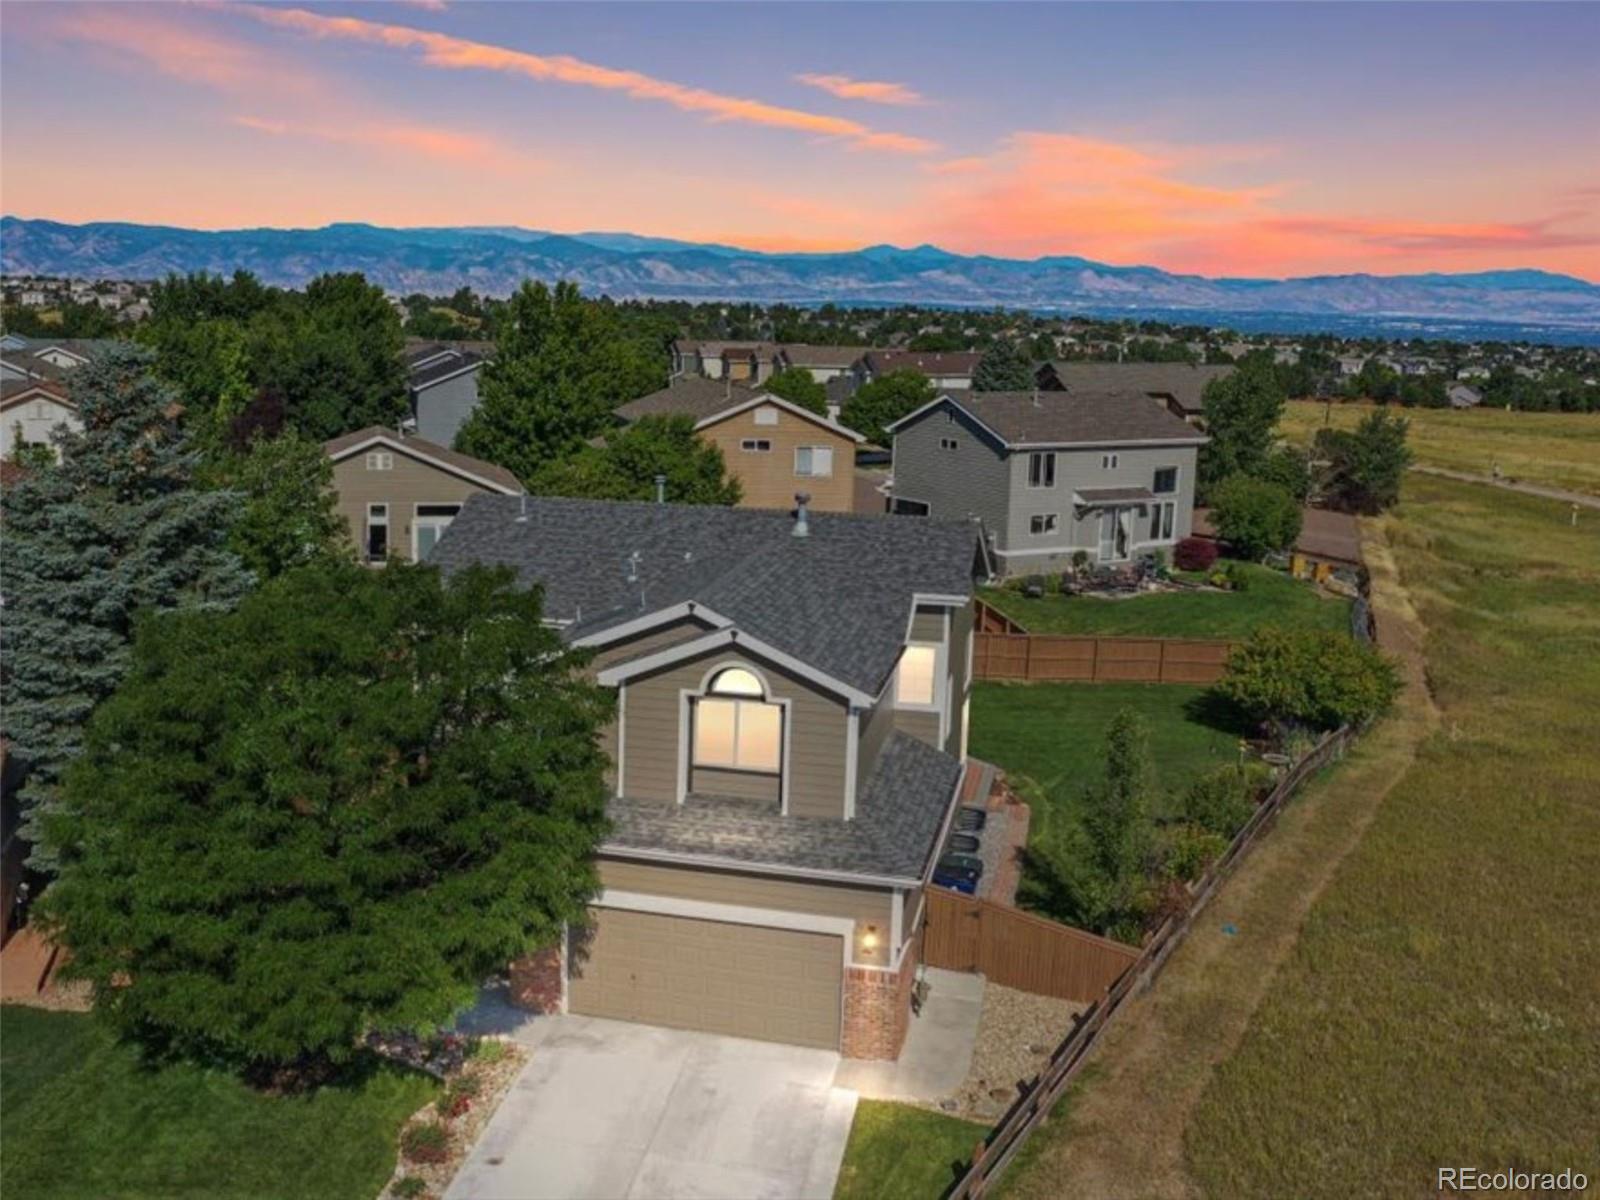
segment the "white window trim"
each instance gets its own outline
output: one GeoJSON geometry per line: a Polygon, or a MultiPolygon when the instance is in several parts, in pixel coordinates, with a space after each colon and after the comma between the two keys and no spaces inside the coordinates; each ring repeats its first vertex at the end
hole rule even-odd
{"type": "MultiPolygon", "coordinates": [[[[791,778],[792,699],[774,696],[768,676],[753,664],[743,659],[724,659],[710,667],[702,677],[698,689],[680,689],[677,785],[676,802],[681,806],[687,799],[689,779],[694,765],[693,700],[706,698],[711,680],[724,669],[736,667],[753,673],[761,683],[768,703],[778,706],[781,711],[782,730],[778,774],[780,793],[780,813],[788,815],[791,778]]],[[[739,771],[747,769],[704,764],[704,769],[739,771]]]]}
{"type": "Polygon", "coordinates": [[[1059,534],[1061,528],[1060,513],[1051,512],[1030,514],[1029,537],[1050,537],[1059,534]],[[1054,519],[1054,526],[1034,531],[1032,524],[1034,519],[1047,518],[1054,519]]]}
{"type": "MultiPolygon", "coordinates": [[[[422,507],[443,506],[454,506],[457,511],[450,519],[452,523],[464,506],[464,501],[456,500],[430,500],[414,502],[412,506],[411,523],[411,557],[413,562],[420,562],[419,532],[421,521],[435,522],[441,518],[431,515],[423,518],[421,511],[422,507]]],[[[448,523],[443,529],[448,529],[448,523]]],[[[441,536],[445,530],[440,530],[441,536]]]]}
{"type": "Polygon", "coordinates": [[[947,641],[943,643],[917,640],[908,640],[902,651],[902,659],[905,650],[914,646],[932,648],[935,652],[934,670],[932,675],[933,691],[933,701],[927,704],[902,702],[899,697],[899,664],[898,660],[892,682],[895,709],[902,711],[942,713],[944,705],[944,680],[947,670],[948,647],[947,641]]]}
{"type": "Polygon", "coordinates": [[[1181,465],[1174,464],[1160,467],[1152,471],[1151,488],[1152,495],[1160,499],[1168,497],[1176,498],[1181,492],[1183,481],[1181,465]],[[1164,470],[1172,470],[1174,474],[1174,486],[1171,492],[1157,492],[1154,487],[1156,474],[1164,470]]]}
{"type": "Polygon", "coordinates": [[[794,447],[794,475],[799,478],[825,479],[833,477],[833,447],[824,445],[805,445],[794,447]],[[824,473],[815,471],[816,454],[820,451],[828,454],[829,470],[824,473]],[[803,452],[810,452],[812,458],[813,470],[809,472],[803,472],[800,468],[800,457],[803,452]]]}
{"type": "Polygon", "coordinates": [[[755,438],[741,438],[740,447],[741,453],[770,453],[772,449],[771,438],[755,438]]]}
{"type": "Polygon", "coordinates": [[[615,783],[614,794],[619,800],[626,795],[625,784],[626,752],[626,707],[627,685],[622,683],[617,690],[617,747],[615,761],[615,783]]]}
{"type": "Polygon", "coordinates": [[[366,514],[362,532],[361,553],[361,560],[364,564],[373,565],[386,561],[393,550],[391,505],[387,502],[369,502],[366,506],[366,514]],[[385,530],[385,555],[383,560],[374,559],[370,553],[371,540],[370,531],[376,525],[381,525],[385,530]],[[373,509],[383,509],[382,519],[375,522],[373,509]]]}
{"type": "Polygon", "coordinates": [[[1032,490],[1055,489],[1058,463],[1055,451],[1030,451],[1028,455],[1027,476],[1026,486],[1032,490]],[[1048,474],[1048,482],[1033,483],[1033,464],[1036,459],[1041,460],[1049,459],[1049,471],[1040,470],[1041,478],[1048,474]]]}

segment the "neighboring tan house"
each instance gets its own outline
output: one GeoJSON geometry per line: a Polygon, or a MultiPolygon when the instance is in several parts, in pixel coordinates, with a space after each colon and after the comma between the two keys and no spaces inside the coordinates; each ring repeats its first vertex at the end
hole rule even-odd
{"type": "Polygon", "coordinates": [[[1228,377],[1237,369],[1231,365],[1212,365],[1198,366],[1181,363],[1120,363],[1051,361],[1041,364],[1035,371],[1036,386],[1042,391],[1117,392],[1139,393],[1157,400],[1175,415],[1197,426],[1202,423],[1204,389],[1210,382],[1228,377]]]}
{"type": "Polygon", "coordinates": [[[780,369],[802,369],[807,371],[816,382],[825,383],[837,378],[853,378],[858,364],[869,349],[864,347],[832,346],[787,343],[780,346],[780,369]]]}
{"type": "Polygon", "coordinates": [[[1039,392],[1025,393],[948,392],[889,427],[894,437],[891,512],[979,520],[1002,574],[1065,570],[1079,549],[1096,563],[1119,563],[1173,544],[1191,532],[1197,450],[1207,439],[1194,428],[1142,393],[1039,392]]]}
{"type": "Polygon", "coordinates": [[[748,383],[763,383],[779,369],[779,346],[769,342],[705,341],[680,339],[672,344],[672,373],[676,376],[702,376],[706,378],[748,383]]]}
{"type": "Polygon", "coordinates": [[[447,571],[476,563],[512,566],[523,584],[544,587],[545,615],[568,643],[595,652],[590,670],[616,694],[616,721],[602,736],[610,761],[609,831],[598,854],[601,887],[587,926],[570,931],[565,944],[512,965],[512,998],[530,1007],[837,1050],[849,1057],[893,1059],[904,1041],[919,950],[924,891],[953,818],[965,767],[975,572],[983,572],[982,547],[972,524],[660,504],[481,496],[470,499],[432,558],[447,571]]]}
{"type": "Polygon", "coordinates": [[[445,446],[452,445],[458,431],[475,410],[478,403],[478,377],[482,366],[492,352],[492,342],[426,342],[408,345],[405,357],[414,429],[422,437],[445,446]]]}
{"type": "Polygon", "coordinates": [[[76,432],[83,428],[77,409],[64,386],[57,382],[26,379],[6,379],[0,382],[0,459],[11,460],[23,446],[52,446],[51,432],[60,424],[76,432]]]}
{"type": "Polygon", "coordinates": [[[480,494],[515,495],[524,490],[510,470],[454,451],[422,438],[376,425],[329,441],[323,447],[332,461],[339,511],[345,517],[359,560],[377,566],[393,558],[424,561],[469,497],[480,494]]]}
{"type": "Polygon", "coordinates": [[[930,352],[873,350],[864,355],[856,369],[859,382],[865,384],[895,371],[914,370],[926,376],[937,391],[971,388],[973,375],[982,356],[979,352],[930,352]]]}
{"type": "Polygon", "coordinates": [[[808,493],[813,510],[847,512],[854,507],[855,449],[865,438],[832,420],[773,395],[729,382],[677,377],[667,387],[618,407],[615,415],[627,424],[649,415],[685,415],[694,419],[696,433],[721,449],[729,474],[740,481],[742,507],[790,509],[797,492],[808,493]]]}

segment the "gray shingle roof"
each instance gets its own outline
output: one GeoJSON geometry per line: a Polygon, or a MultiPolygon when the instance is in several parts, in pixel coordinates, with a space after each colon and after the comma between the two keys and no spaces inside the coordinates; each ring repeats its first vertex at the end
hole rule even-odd
{"type": "Polygon", "coordinates": [[[630,423],[646,416],[687,415],[698,421],[751,398],[757,393],[746,387],[728,381],[692,376],[674,378],[667,387],[621,405],[614,411],[617,418],[630,423]]]}
{"type": "Polygon", "coordinates": [[[894,667],[903,646],[915,593],[970,596],[978,546],[976,526],[963,522],[832,513],[811,513],[809,537],[794,538],[792,516],[780,511],[536,497],[481,496],[471,497],[429,557],[448,571],[476,562],[513,566],[524,584],[544,586],[546,615],[570,623],[565,634],[575,639],[680,603],[694,602],[733,622],[738,629],[860,691],[876,695],[894,667]],[[630,556],[637,553],[636,582],[628,582],[630,556]]]}
{"type": "Polygon", "coordinates": [[[369,426],[323,443],[324,452],[336,462],[352,448],[376,438],[403,454],[409,451],[444,464],[446,468],[473,475],[498,485],[513,493],[519,493],[523,490],[520,482],[511,471],[496,464],[458,452],[413,434],[403,434],[384,426],[369,426]]]}
{"type": "Polygon", "coordinates": [[[1102,392],[1139,392],[1150,396],[1171,397],[1185,413],[1200,413],[1205,384],[1230,375],[1236,368],[1230,365],[1191,365],[1183,363],[1112,363],[1054,361],[1041,365],[1039,376],[1042,382],[1052,375],[1069,391],[1102,392]]]}
{"type": "Polygon", "coordinates": [[[956,390],[943,393],[945,399],[965,410],[1011,445],[1093,445],[1150,442],[1183,442],[1197,444],[1205,440],[1204,435],[1149,396],[1136,392],[979,392],[956,390]]]}
{"type": "Polygon", "coordinates": [[[443,379],[481,365],[485,358],[475,351],[450,349],[424,359],[423,365],[408,367],[408,384],[415,389],[425,388],[443,379]]]}
{"type": "Polygon", "coordinates": [[[792,364],[799,367],[836,368],[849,368],[870,351],[871,347],[857,346],[819,345],[795,343],[785,343],[780,348],[785,358],[792,364]]]}
{"type": "Polygon", "coordinates": [[[890,351],[874,350],[865,355],[869,370],[875,375],[901,370],[915,370],[927,375],[970,375],[976,368],[983,355],[978,352],[929,352],[901,350],[890,351]]]}
{"type": "Polygon", "coordinates": [[[858,799],[855,820],[785,816],[769,803],[689,796],[682,805],[625,798],[610,801],[607,808],[614,827],[603,849],[649,851],[725,859],[735,862],[920,880],[933,850],[964,768],[955,758],[897,730],[887,740],[874,770],[858,799]]]}

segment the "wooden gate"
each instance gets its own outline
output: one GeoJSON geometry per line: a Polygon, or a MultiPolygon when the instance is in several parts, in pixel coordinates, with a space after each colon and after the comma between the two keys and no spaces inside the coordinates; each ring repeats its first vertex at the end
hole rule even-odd
{"type": "Polygon", "coordinates": [[[993,983],[1086,1004],[1099,998],[1140,955],[1135,948],[1022,911],[931,886],[926,889],[927,911],[923,934],[923,961],[929,966],[982,973],[993,983]]]}

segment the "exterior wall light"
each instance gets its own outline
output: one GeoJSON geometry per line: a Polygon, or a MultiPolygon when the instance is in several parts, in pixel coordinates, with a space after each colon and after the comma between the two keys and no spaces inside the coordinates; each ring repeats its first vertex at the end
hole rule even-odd
{"type": "Polygon", "coordinates": [[[878,934],[875,925],[868,925],[861,938],[861,947],[864,952],[869,953],[875,952],[879,944],[878,934]]]}

